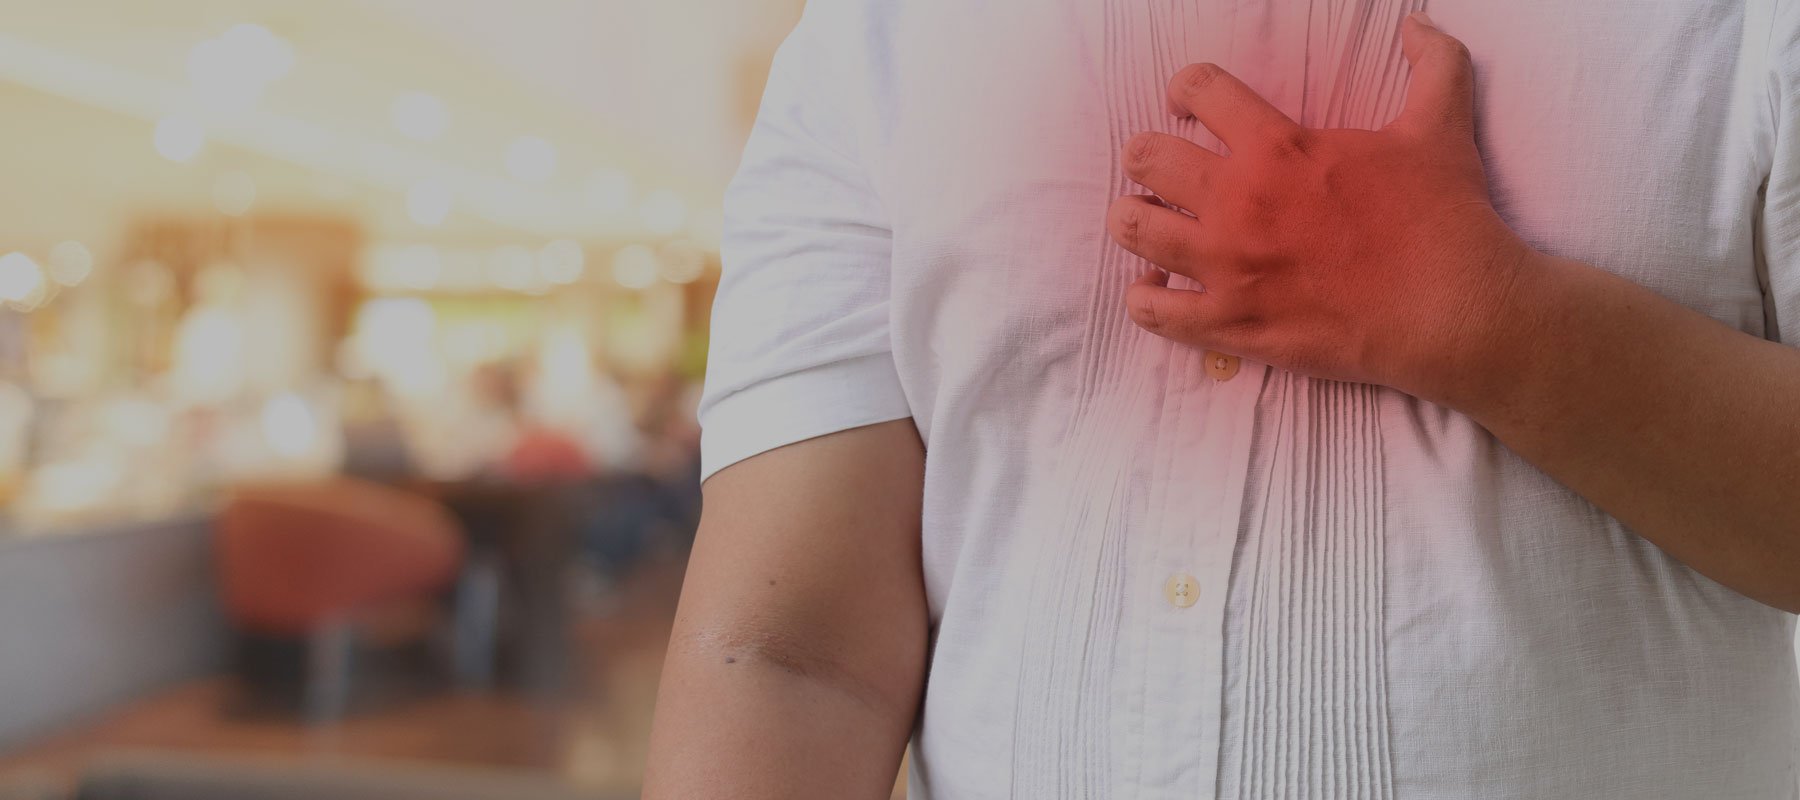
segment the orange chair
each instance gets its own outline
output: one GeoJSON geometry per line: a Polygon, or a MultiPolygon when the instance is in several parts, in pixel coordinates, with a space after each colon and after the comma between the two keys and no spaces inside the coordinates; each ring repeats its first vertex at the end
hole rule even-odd
{"type": "Polygon", "coordinates": [[[346,700],[356,624],[395,606],[426,599],[455,581],[464,553],[464,539],[451,515],[436,502],[410,493],[362,481],[337,479],[319,483],[244,487],[234,492],[221,513],[217,533],[217,561],[225,611],[239,628],[257,634],[304,637],[309,641],[305,696],[307,714],[318,720],[341,715],[346,700]]]}

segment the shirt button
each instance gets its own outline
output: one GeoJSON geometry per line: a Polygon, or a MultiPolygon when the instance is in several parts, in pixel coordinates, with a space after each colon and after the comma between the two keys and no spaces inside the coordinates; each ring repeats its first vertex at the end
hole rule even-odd
{"type": "Polygon", "coordinates": [[[1178,574],[1169,578],[1165,585],[1165,596],[1169,603],[1178,608],[1185,608],[1193,606],[1198,600],[1199,587],[1197,581],[1193,576],[1185,574],[1178,574]]]}
{"type": "Polygon", "coordinates": [[[1238,357],[1215,351],[1207,350],[1204,354],[1204,359],[1207,372],[1214,379],[1221,382],[1229,380],[1238,373],[1240,366],[1240,361],[1238,357]]]}

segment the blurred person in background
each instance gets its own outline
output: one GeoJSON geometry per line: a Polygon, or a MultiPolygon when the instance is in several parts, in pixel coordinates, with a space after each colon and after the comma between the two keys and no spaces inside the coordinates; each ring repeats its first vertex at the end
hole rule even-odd
{"type": "Polygon", "coordinates": [[[608,370],[593,363],[584,349],[571,347],[556,337],[547,346],[545,356],[523,365],[522,393],[519,399],[519,415],[526,425],[526,436],[541,438],[549,436],[561,437],[590,464],[590,471],[608,472],[635,469],[641,457],[643,436],[635,422],[626,391],[608,370]]]}
{"type": "Polygon", "coordinates": [[[1792,612],[1800,608],[1800,351],[1800,106],[1800,6],[1779,3],[1473,2],[1387,3],[1114,2],[1063,5],[815,0],[780,54],[731,197],[704,405],[706,513],[684,588],[651,745],[647,797],[883,798],[910,738],[909,792],[918,797],[1795,798],[1796,694],[1792,612]]]}
{"type": "Polygon", "coordinates": [[[410,441],[425,475],[442,480],[463,480],[490,473],[498,468],[519,437],[518,399],[514,366],[489,362],[476,368],[441,395],[408,399],[403,417],[407,423],[410,441]]]}
{"type": "Polygon", "coordinates": [[[698,392],[674,371],[663,371],[640,384],[639,412],[630,415],[642,437],[636,469],[610,473],[596,486],[583,527],[587,556],[602,578],[616,578],[639,559],[661,546],[664,552],[675,552],[689,545],[700,511],[698,426],[692,421],[698,392]]]}
{"type": "Polygon", "coordinates": [[[403,424],[396,412],[392,401],[377,380],[347,381],[343,389],[342,411],[343,437],[346,449],[343,471],[346,475],[377,481],[397,480],[413,474],[415,467],[403,424]]]}

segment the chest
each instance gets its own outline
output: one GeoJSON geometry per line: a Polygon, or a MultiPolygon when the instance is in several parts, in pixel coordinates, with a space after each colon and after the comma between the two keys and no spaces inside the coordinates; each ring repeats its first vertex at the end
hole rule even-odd
{"type": "MultiPolygon", "coordinates": [[[[1137,131],[1158,129],[1217,145],[1204,128],[1172,118],[1163,108],[1165,82],[1185,64],[1210,60],[1231,70],[1290,115],[1308,126],[1376,128],[1390,120],[1404,101],[1407,73],[1397,34],[1399,20],[1425,0],[1306,0],[1258,3],[1210,0],[918,0],[898,13],[891,109],[881,135],[879,181],[894,222],[896,337],[924,342],[940,374],[997,368],[993,358],[1051,371],[1085,346],[1079,326],[1128,326],[1123,316],[1098,309],[1106,289],[1146,268],[1111,245],[1103,230],[1105,208],[1120,194],[1140,192],[1117,169],[1121,144],[1137,131]]],[[[1427,9],[1439,25],[1469,45],[1478,69],[1479,138],[1496,205],[1516,231],[1544,251],[1597,264],[1744,330],[1760,333],[1762,321],[1750,227],[1766,157],[1760,152],[1763,38],[1754,35],[1760,6],[1710,0],[1606,0],[1602,2],[1431,0],[1427,9]]]]}

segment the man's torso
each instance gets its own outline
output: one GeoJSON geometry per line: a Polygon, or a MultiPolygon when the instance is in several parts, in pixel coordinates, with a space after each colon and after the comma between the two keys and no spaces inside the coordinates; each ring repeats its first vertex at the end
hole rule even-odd
{"type": "MultiPolygon", "coordinates": [[[[936,647],[915,757],[915,792],[935,797],[1635,797],[1790,797],[1796,744],[1790,617],[1747,600],[1681,566],[1512,454],[1466,417],[1384,388],[1315,381],[1245,360],[1224,365],[1133,328],[1122,310],[1125,285],[1148,267],[1107,241],[1101,221],[1113,197],[1137,191],[1116,168],[1121,142],[1139,130],[1174,131],[1213,145],[1205,130],[1169,116],[1161,100],[1167,79],[1188,62],[1219,62],[1309,127],[1379,127],[1397,111],[1406,87],[1396,23],[1420,3],[1179,0],[920,0],[874,10],[866,36],[882,51],[869,165],[894,231],[890,311],[895,361],[928,451],[924,546],[936,647]]],[[[1769,148],[1765,47],[1770,3],[1432,0],[1432,18],[1472,49],[1479,74],[1480,140],[1498,210],[1534,247],[1609,269],[1753,335],[1765,332],[1752,225],[1769,148]]]]}

